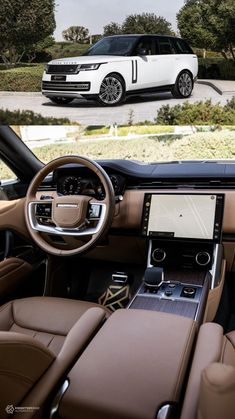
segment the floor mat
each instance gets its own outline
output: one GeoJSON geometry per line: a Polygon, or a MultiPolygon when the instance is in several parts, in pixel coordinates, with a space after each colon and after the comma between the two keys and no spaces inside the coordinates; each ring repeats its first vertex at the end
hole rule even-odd
{"type": "Polygon", "coordinates": [[[141,284],[145,268],[134,265],[126,265],[126,264],[99,262],[95,264],[93,260],[90,264],[91,273],[89,278],[89,282],[86,295],[84,297],[85,300],[99,303],[109,308],[113,311],[121,308],[125,308],[130,300],[136,292],[140,285],[141,284]],[[128,283],[124,285],[115,283],[112,280],[112,275],[117,272],[125,272],[129,279],[128,283]]]}
{"type": "Polygon", "coordinates": [[[111,284],[104,293],[98,300],[99,303],[112,311],[116,311],[118,309],[125,308],[128,304],[131,298],[130,291],[130,285],[128,284],[124,286],[117,285],[113,284],[111,284]]]}

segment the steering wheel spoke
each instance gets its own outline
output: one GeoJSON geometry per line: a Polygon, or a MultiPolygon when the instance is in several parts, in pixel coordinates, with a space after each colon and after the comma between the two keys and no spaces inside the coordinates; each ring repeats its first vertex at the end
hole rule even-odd
{"type": "MultiPolygon", "coordinates": [[[[99,233],[104,221],[107,209],[107,205],[102,203],[92,204],[86,217],[84,223],[77,227],[72,228],[64,227],[54,224],[50,214],[46,215],[42,215],[39,213],[37,208],[43,203],[36,201],[28,203],[28,215],[30,223],[31,228],[35,231],[43,233],[58,235],[78,237],[92,236],[99,233]],[[89,225],[94,222],[96,222],[96,226],[90,228],[89,225]]],[[[52,202],[45,202],[44,200],[43,204],[49,205],[52,207],[52,202]]]]}

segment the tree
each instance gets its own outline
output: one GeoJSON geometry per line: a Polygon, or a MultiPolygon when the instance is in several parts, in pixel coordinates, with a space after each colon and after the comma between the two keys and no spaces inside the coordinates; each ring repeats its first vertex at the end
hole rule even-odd
{"type": "Polygon", "coordinates": [[[235,25],[235,4],[234,0],[207,0],[206,2],[203,0],[187,0],[185,4],[178,14],[177,17],[179,29],[182,37],[183,37],[193,46],[216,51],[220,51],[226,59],[228,51],[235,61],[235,57],[233,49],[235,44],[235,33],[234,29],[235,25]]]}
{"type": "Polygon", "coordinates": [[[117,35],[122,34],[122,27],[118,23],[112,22],[111,23],[105,26],[104,29],[104,35],[106,36],[117,35]]]}
{"type": "Polygon", "coordinates": [[[62,32],[62,35],[65,40],[70,42],[77,43],[83,43],[88,40],[89,34],[89,30],[86,28],[82,26],[72,26],[62,32]]]}
{"type": "Polygon", "coordinates": [[[42,41],[47,37],[53,34],[55,27],[55,20],[54,16],[55,0],[28,0],[5,0],[0,2],[0,54],[6,66],[12,66],[19,62],[26,51],[30,46],[42,41]]]}
{"type": "Polygon", "coordinates": [[[96,43],[97,42],[102,39],[102,35],[100,34],[92,34],[94,35],[90,35],[90,43],[91,45],[96,43]]]}
{"type": "Polygon", "coordinates": [[[135,14],[127,16],[127,17],[123,23],[122,28],[122,32],[125,34],[132,34],[136,33],[141,34],[154,34],[173,35],[173,31],[172,28],[171,23],[162,17],[157,16],[153,13],[144,13],[142,14],[135,14]]]}
{"type": "Polygon", "coordinates": [[[35,44],[29,46],[26,51],[25,55],[27,56],[29,62],[31,63],[36,58],[38,54],[44,53],[46,49],[54,45],[55,43],[55,39],[52,37],[54,36],[49,36],[35,44]]]}

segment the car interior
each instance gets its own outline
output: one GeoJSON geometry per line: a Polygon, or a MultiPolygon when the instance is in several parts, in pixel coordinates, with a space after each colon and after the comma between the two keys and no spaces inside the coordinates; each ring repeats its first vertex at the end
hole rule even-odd
{"type": "Polygon", "coordinates": [[[3,125],[0,129],[0,159],[15,175],[16,179],[2,182],[0,186],[0,406],[0,417],[79,419],[233,419],[235,410],[235,161],[190,161],[147,164],[130,160],[92,160],[86,156],[67,155],[43,164],[10,127],[3,125]]]}

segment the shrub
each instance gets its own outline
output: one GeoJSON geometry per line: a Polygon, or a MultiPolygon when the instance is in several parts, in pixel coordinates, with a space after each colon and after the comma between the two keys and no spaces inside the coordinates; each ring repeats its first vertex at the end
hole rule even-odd
{"type": "Polygon", "coordinates": [[[115,159],[117,158],[131,160],[138,160],[146,162],[178,160],[211,159],[221,159],[225,158],[234,159],[234,153],[235,133],[224,131],[218,132],[198,133],[185,136],[181,138],[174,138],[168,134],[159,138],[142,138],[116,141],[110,140],[98,141],[92,141],[63,144],[53,144],[38,148],[33,150],[41,161],[47,162],[59,156],[70,154],[75,154],[86,155],[93,159],[115,159]]]}
{"type": "Polygon", "coordinates": [[[191,104],[188,102],[183,103],[183,105],[178,105],[171,107],[167,105],[162,106],[158,112],[155,122],[160,125],[162,124],[169,125],[227,125],[231,125],[235,124],[235,114],[234,103],[235,99],[233,98],[231,102],[230,102],[224,107],[218,104],[214,105],[212,104],[211,100],[204,102],[198,102],[191,104]]]}
{"type": "Polygon", "coordinates": [[[207,58],[205,59],[199,58],[199,72],[198,77],[202,79],[210,79],[231,80],[235,80],[235,61],[231,60],[222,59],[216,58],[207,58]]]}
{"type": "Polygon", "coordinates": [[[70,57],[79,56],[83,54],[89,47],[89,45],[85,44],[74,43],[64,42],[58,42],[60,43],[56,43],[51,47],[47,49],[48,54],[50,54],[52,58],[53,59],[57,59],[70,57]]]}
{"type": "Polygon", "coordinates": [[[69,125],[70,121],[69,120],[65,118],[61,119],[52,118],[52,117],[47,118],[43,117],[39,114],[34,113],[31,111],[20,111],[18,110],[13,112],[11,111],[0,109],[0,124],[3,125],[61,125],[59,124],[69,125]]]}
{"type": "Polygon", "coordinates": [[[19,67],[6,70],[1,69],[0,74],[0,91],[15,91],[19,92],[22,91],[24,92],[41,91],[41,84],[42,76],[44,68],[44,65],[35,65],[33,64],[29,65],[25,65],[23,64],[19,67]]]}
{"type": "Polygon", "coordinates": [[[231,110],[235,111],[235,96],[229,101],[228,100],[226,107],[225,105],[225,110],[231,110]]]}

